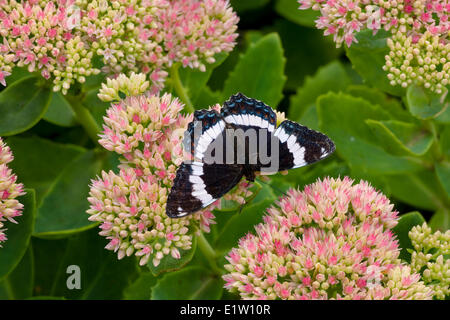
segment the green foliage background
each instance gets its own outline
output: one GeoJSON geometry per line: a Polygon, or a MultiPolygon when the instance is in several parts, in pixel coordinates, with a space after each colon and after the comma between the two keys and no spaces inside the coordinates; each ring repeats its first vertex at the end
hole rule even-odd
{"type": "MultiPolygon", "coordinates": [[[[100,128],[107,105],[96,97],[103,76],[91,77],[84,85],[72,89],[68,96],[52,92],[41,77],[17,68],[8,79],[8,87],[0,92],[0,133],[14,152],[15,160],[10,165],[27,189],[27,195],[20,198],[26,208],[17,225],[8,224],[8,240],[0,251],[0,299],[61,298],[70,299],[236,299],[223,289],[220,269],[225,262],[224,255],[237,244],[238,239],[260,222],[265,209],[273,203],[281,191],[291,187],[300,188],[320,177],[349,175],[356,180],[365,179],[388,196],[403,215],[395,231],[403,248],[402,259],[409,260],[406,249],[411,247],[407,234],[412,226],[428,221],[434,230],[448,230],[450,223],[450,110],[448,103],[416,86],[403,89],[390,86],[382,67],[387,50],[385,33],[380,32],[374,37],[368,32],[360,32],[357,42],[349,50],[336,49],[334,43],[313,27],[318,14],[311,11],[298,11],[296,0],[231,0],[241,19],[239,43],[231,54],[218,56],[216,62],[204,73],[180,68],[181,80],[194,106],[199,109],[222,102],[237,91],[258,99],[287,114],[288,118],[325,133],[335,141],[338,150],[333,156],[312,166],[290,171],[287,176],[274,176],[272,181],[277,187],[265,184],[256,186],[257,195],[241,212],[235,207],[216,213],[217,223],[206,237],[213,251],[205,256],[204,250],[195,250],[199,246],[205,247],[204,239],[194,239],[192,251],[183,252],[180,260],[167,259],[158,267],[138,267],[134,257],[118,261],[115,253],[105,250],[106,240],[97,234],[97,224],[87,221],[89,180],[101,171],[117,168],[117,157],[95,145],[80,125],[71,106],[74,102],[88,109],[100,128]],[[66,286],[66,267],[75,264],[82,269],[82,290],[68,290],[66,286]]],[[[173,84],[169,78],[166,90],[173,91],[173,84]]]]}

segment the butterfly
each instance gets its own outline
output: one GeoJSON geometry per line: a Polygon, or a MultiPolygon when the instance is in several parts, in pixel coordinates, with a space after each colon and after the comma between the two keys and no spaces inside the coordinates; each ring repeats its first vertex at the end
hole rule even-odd
{"type": "Polygon", "coordinates": [[[289,120],[285,120],[277,127],[276,114],[272,108],[262,102],[237,93],[225,102],[220,111],[212,110],[197,110],[185,133],[183,142],[184,148],[191,156],[192,160],[184,161],[178,169],[166,205],[166,214],[172,218],[179,218],[198,211],[206,207],[227,193],[245,177],[249,181],[255,181],[255,173],[270,174],[307,165],[325,158],[334,152],[335,146],[331,139],[325,135],[289,120]]]}

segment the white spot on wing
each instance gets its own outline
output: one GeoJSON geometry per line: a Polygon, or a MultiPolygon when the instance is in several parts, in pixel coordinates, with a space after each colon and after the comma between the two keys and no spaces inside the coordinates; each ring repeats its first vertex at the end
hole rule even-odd
{"type": "Polygon", "coordinates": [[[229,116],[225,117],[225,120],[226,122],[236,124],[236,122],[234,118],[235,117],[231,115],[227,115],[229,116]]]}
{"type": "Polygon", "coordinates": [[[212,198],[212,196],[208,195],[211,198],[208,200],[204,199],[200,200],[202,201],[202,205],[205,207],[214,202],[217,199],[212,198]]]}
{"type": "MultiPolygon", "coordinates": [[[[199,151],[196,151],[194,155],[195,158],[201,160],[203,159],[204,155],[204,153],[199,151]]],[[[202,174],[201,172],[200,174],[202,174]]]]}
{"type": "Polygon", "coordinates": [[[220,122],[219,120],[219,125],[221,133],[225,128],[225,122],[221,120],[220,122]]]}
{"type": "Polygon", "coordinates": [[[241,116],[243,120],[243,125],[245,125],[249,126],[250,124],[249,116],[248,114],[245,114],[241,115],[241,116]]]}
{"type": "Polygon", "coordinates": [[[294,154],[301,148],[300,144],[296,143],[290,148],[289,147],[289,151],[294,154]]]}
{"type": "Polygon", "coordinates": [[[192,196],[193,196],[199,199],[205,195],[207,195],[207,194],[206,190],[202,189],[204,190],[197,190],[192,192],[192,196]]]}
{"type": "Polygon", "coordinates": [[[215,139],[215,135],[213,127],[211,127],[205,131],[204,134],[208,135],[213,140],[215,139]]]}
{"type": "Polygon", "coordinates": [[[262,127],[263,118],[262,120],[259,116],[253,115],[253,119],[254,125],[258,127],[262,127]]]}
{"type": "Polygon", "coordinates": [[[214,134],[214,138],[216,138],[221,134],[222,130],[220,129],[220,125],[221,124],[217,123],[212,127],[214,134]]]}
{"type": "MultiPolygon", "coordinates": [[[[206,190],[205,193],[198,196],[196,196],[202,203],[203,206],[206,206],[213,202],[214,200],[211,195],[206,193],[206,190]]],[[[194,193],[193,194],[194,196],[194,193]]]]}
{"type": "Polygon", "coordinates": [[[268,128],[269,126],[269,122],[267,120],[261,119],[261,123],[260,127],[263,128],[268,128]]]}
{"type": "Polygon", "coordinates": [[[232,122],[236,124],[241,124],[242,120],[243,119],[237,116],[239,115],[234,115],[232,116],[234,121],[232,122]]]}
{"type": "Polygon", "coordinates": [[[189,182],[193,184],[203,184],[203,179],[201,177],[197,176],[195,176],[191,175],[189,178],[189,182]]]}
{"type": "Polygon", "coordinates": [[[295,144],[297,139],[296,136],[292,135],[288,138],[287,143],[289,150],[291,150],[294,145],[295,144]]]}
{"type": "Polygon", "coordinates": [[[198,162],[194,162],[191,167],[192,169],[192,174],[198,176],[204,175],[203,174],[203,163],[198,162]]]}
{"type": "Polygon", "coordinates": [[[305,165],[307,164],[304,158],[305,148],[303,147],[302,146],[299,150],[293,153],[294,159],[294,168],[300,167],[305,165]]]}
{"type": "Polygon", "coordinates": [[[278,136],[278,137],[281,143],[282,141],[282,143],[286,142],[289,136],[288,135],[282,127],[279,127],[275,133],[275,134],[273,135],[278,136]]]}
{"type": "Polygon", "coordinates": [[[205,190],[206,186],[205,184],[201,183],[195,183],[197,184],[193,184],[192,187],[193,191],[201,191],[205,190]]]}

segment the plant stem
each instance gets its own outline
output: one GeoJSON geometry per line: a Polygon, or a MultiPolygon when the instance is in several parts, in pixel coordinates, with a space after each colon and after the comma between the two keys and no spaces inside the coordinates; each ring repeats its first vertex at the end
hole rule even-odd
{"type": "Polygon", "coordinates": [[[176,93],[181,100],[185,105],[185,109],[190,113],[194,113],[194,108],[192,103],[187,93],[186,89],[183,85],[180,78],[178,69],[179,71],[180,64],[176,63],[171,67],[170,72],[173,88],[174,88],[176,93]]]}
{"type": "Polygon", "coordinates": [[[87,108],[82,105],[79,97],[73,97],[68,99],[69,102],[76,116],[78,121],[83,127],[88,135],[92,140],[96,144],[98,144],[98,139],[99,139],[98,135],[100,132],[100,128],[95,120],[92,115],[87,108]]]}
{"type": "Polygon", "coordinates": [[[204,236],[200,231],[200,235],[198,237],[198,246],[201,251],[205,257],[208,261],[213,271],[219,275],[223,274],[223,271],[217,266],[216,261],[217,256],[216,253],[204,236]]]}

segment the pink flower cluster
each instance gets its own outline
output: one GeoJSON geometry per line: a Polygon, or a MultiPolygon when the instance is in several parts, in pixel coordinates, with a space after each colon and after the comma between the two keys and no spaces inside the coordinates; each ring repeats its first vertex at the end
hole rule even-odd
{"type": "Polygon", "coordinates": [[[13,161],[13,156],[9,147],[5,144],[0,137],[0,244],[7,240],[3,223],[7,220],[13,223],[17,223],[15,220],[16,217],[21,216],[22,212],[23,206],[16,198],[25,194],[23,185],[17,182],[16,184],[17,176],[13,174],[10,168],[6,165],[12,161],[13,161]]]}
{"type": "Polygon", "coordinates": [[[101,70],[110,74],[128,73],[132,71],[146,73],[152,81],[162,87],[168,68],[175,63],[181,63],[183,66],[205,70],[205,64],[214,62],[214,54],[231,51],[235,44],[238,18],[231,8],[227,0],[172,0],[108,1],[64,0],[44,1],[30,0],[21,2],[2,0],[0,4],[0,34],[3,38],[3,43],[0,47],[0,83],[6,84],[5,77],[10,75],[14,66],[27,67],[30,72],[40,70],[43,77],[47,79],[53,77],[53,89],[65,93],[75,81],[83,83],[86,77],[101,72],[94,62],[94,57],[100,57],[104,66],[101,70]]]}
{"type": "MultiPolygon", "coordinates": [[[[88,211],[90,221],[100,221],[101,234],[110,240],[107,249],[117,251],[119,259],[134,254],[141,257],[140,264],[144,266],[151,257],[153,265],[157,266],[165,256],[170,255],[176,259],[180,259],[181,251],[191,249],[192,238],[199,231],[209,232],[214,218],[212,210],[220,206],[219,201],[199,212],[180,219],[172,219],[167,216],[165,211],[167,199],[178,167],[187,156],[183,151],[182,144],[183,136],[188,124],[192,119],[192,115],[185,116],[180,113],[184,106],[169,94],[160,95],[142,94],[138,88],[146,89],[149,83],[142,83],[143,75],[134,75],[128,78],[121,75],[117,80],[113,80],[104,85],[99,96],[109,100],[118,96],[117,90],[137,93],[111,105],[104,120],[104,129],[99,142],[106,149],[122,155],[118,174],[111,172],[105,172],[96,180],[92,181],[89,200],[91,205],[88,211]]],[[[243,181],[228,197],[229,200],[241,201],[243,195],[251,195],[244,190],[246,185],[243,181]]]]}
{"type": "Polygon", "coordinates": [[[397,223],[397,215],[388,199],[364,181],[354,185],[349,177],[343,179],[325,178],[305,187],[304,191],[291,190],[274,206],[267,210],[268,214],[263,218],[264,222],[255,227],[256,234],[250,233],[241,239],[237,248],[232,249],[227,257],[228,263],[225,267],[229,273],[223,276],[226,288],[233,292],[238,292],[243,299],[429,299],[432,291],[419,282],[420,275],[411,273],[410,267],[400,265],[398,244],[391,230],[397,223]]]}
{"type": "Polygon", "coordinates": [[[450,23],[448,20],[448,15],[450,11],[450,5],[447,1],[437,0],[357,0],[350,1],[342,0],[297,0],[301,4],[300,9],[306,9],[311,8],[315,10],[320,10],[321,15],[316,22],[317,28],[325,30],[325,35],[333,35],[335,43],[339,46],[344,42],[349,46],[356,40],[354,34],[364,29],[371,29],[375,34],[379,29],[392,30],[394,34],[398,31],[413,36],[413,41],[417,42],[422,34],[428,31],[433,35],[437,35],[447,39],[447,33],[450,29],[450,23]]]}
{"type": "Polygon", "coordinates": [[[450,43],[449,39],[450,25],[449,17],[450,7],[448,0],[330,0],[297,0],[301,4],[300,9],[309,9],[320,10],[321,15],[316,22],[317,28],[325,30],[324,35],[332,35],[338,48],[344,41],[349,48],[353,42],[358,42],[354,34],[365,29],[373,30],[374,35],[380,28],[391,32],[392,36],[388,41],[390,52],[385,58],[387,63],[382,67],[386,72],[391,85],[406,87],[413,83],[423,86],[433,92],[440,94],[444,93],[450,80],[450,43]]]}

